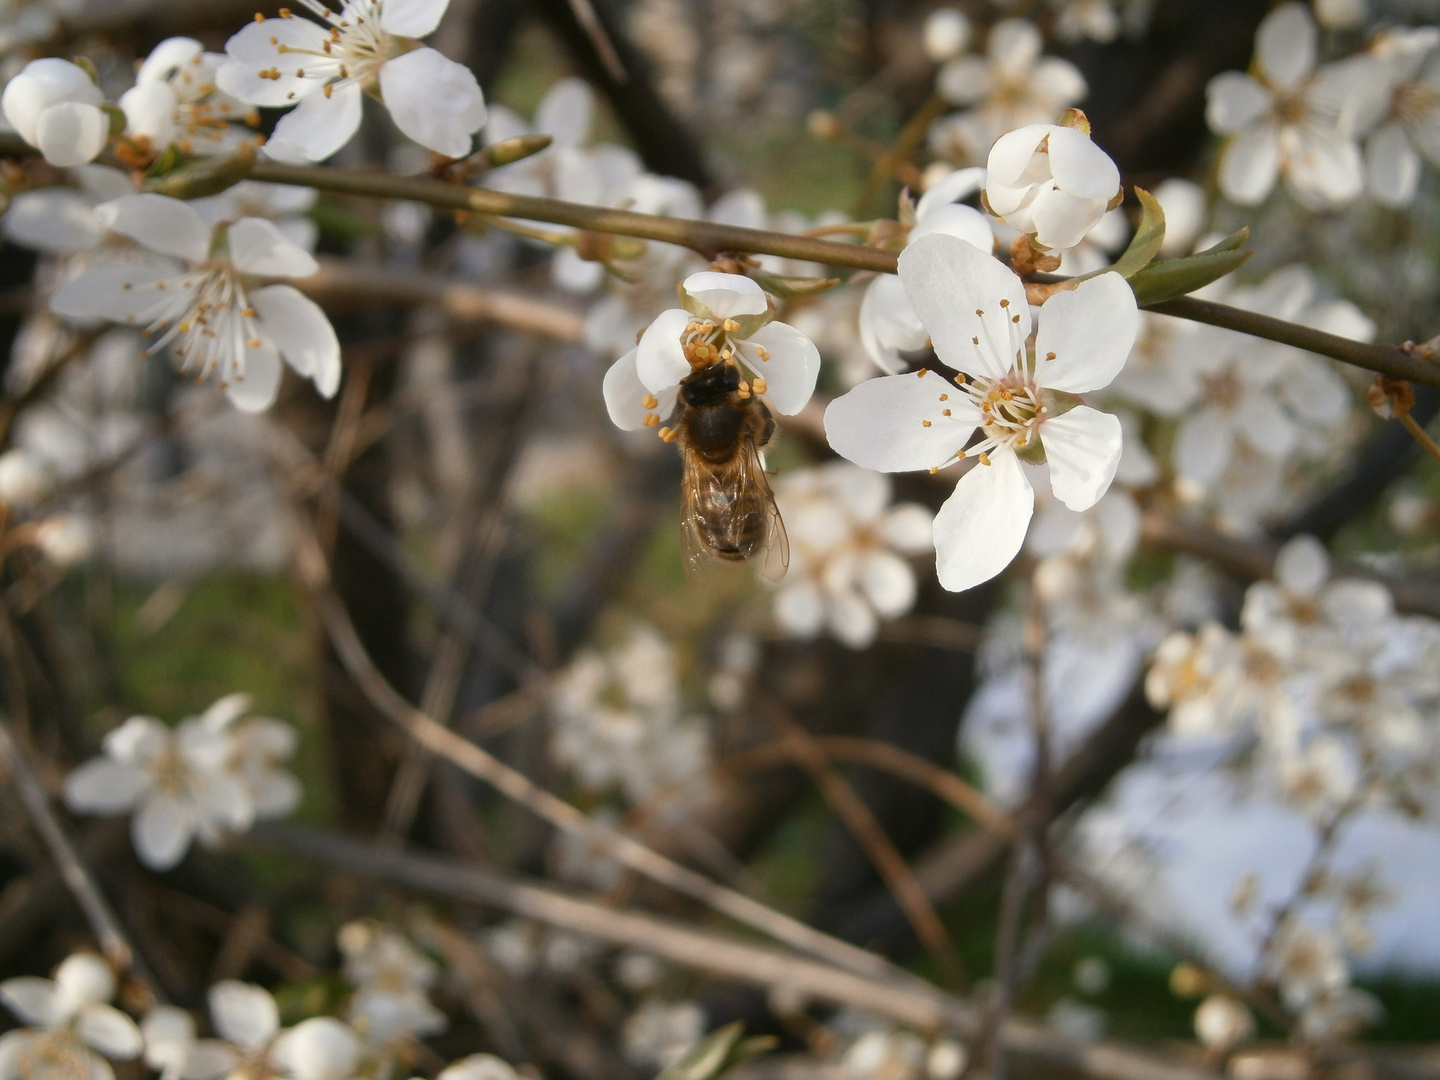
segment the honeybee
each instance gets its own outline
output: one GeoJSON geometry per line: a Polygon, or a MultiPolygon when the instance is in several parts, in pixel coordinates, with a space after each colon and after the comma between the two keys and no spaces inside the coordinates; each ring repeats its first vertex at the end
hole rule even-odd
{"type": "Polygon", "coordinates": [[[777,426],[768,408],[743,380],[736,364],[723,361],[697,369],[682,380],[673,420],[673,440],[679,443],[683,466],[682,545],[687,572],[693,581],[704,573],[710,557],[736,563],[760,554],[759,569],[770,580],[783,578],[789,563],[788,539],[760,458],[760,450],[771,441],[777,426]]]}

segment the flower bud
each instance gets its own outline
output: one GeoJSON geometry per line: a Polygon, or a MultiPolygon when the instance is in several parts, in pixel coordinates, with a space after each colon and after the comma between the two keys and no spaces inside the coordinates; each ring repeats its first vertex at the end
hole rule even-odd
{"type": "Polygon", "coordinates": [[[1040,247],[1061,250],[1076,246],[1105,214],[1120,193],[1120,173],[1112,160],[1078,127],[1037,124],[1015,130],[997,139],[989,155],[985,200],[991,211],[1020,233],[1033,236],[1040,247]]]}

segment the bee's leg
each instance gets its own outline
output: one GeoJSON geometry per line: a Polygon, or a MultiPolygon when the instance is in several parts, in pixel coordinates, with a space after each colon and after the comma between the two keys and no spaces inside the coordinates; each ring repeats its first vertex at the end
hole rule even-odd
{"type": "Polygon", "coordinates": [[[760,436],[756,443],[756,449],[764,448],[772,441],[777,427],[776,422],[769,410],[762,402],[756,402],[764,422],[760,436]]]}

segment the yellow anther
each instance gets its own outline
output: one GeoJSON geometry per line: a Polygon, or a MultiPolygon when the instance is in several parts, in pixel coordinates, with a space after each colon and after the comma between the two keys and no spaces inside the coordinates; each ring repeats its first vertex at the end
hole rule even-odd
{"type": "Polygon", "coordinates": [[[984,313],[983,309],[975,309],[975,315],[983,317],[984,313]]]}
{"type": "Polygon", "coordinates": [[[248,348],[259,348],[263,342],[258,338],[249,338],[246,343],[248,348]]]}
{"type": "Polygon", "coordinates": [[[760,360],[769,362],[770,358],[770,355],[766,349],[762,346],[756,346],[757,354],[760,360]]]}
{"type": "Polygon", "coordinates": [[[1056,359],[1056,353],[1048,351],[1044,359],[1048,361],[1056,359]]]}
{"type": "Polygon", "coordinates": [[[952,411],[949,408],[942,410],[942,415],[948,417],[952,415],[952,411]]]}
{"type": "Polygon", "coordinates": [[[254,17],[254,21],[258,23],[262,23],[265,21],[265,17],[263,13],[257,12],[254,17]]]}
{"type": "Polygon", "coordinates": [[[769,385],[765,379],[757,378],[753,382],[752,388],[754,393],[758,395],[766,394],[769,385]]]}
{"type": "Polygon", "coordinates": [[[658,406],[658,399],[651,394],[647,393],[642,399],[642,407],[647,410],[655,410],[658,406]]]}
{"type": "Polygon", "coordinates": [[[707,345],[701,344],[694,347],[695,354],[698,359],[706,359],[711,355],[712,349],[707,345]]]}
{"type": "Polygon", "coordinates": [[[928,472],[933,475],[939,472],[939,467],[931,467],[928,472]]]}
{"type": "Polygon", "coordinates": [[[722,324],[723,329],[728,333],[736,333],[739,329],[739,325],[737,321],[731,318],[726,318],[722,324]]]}
{"type": "Polygon", "coordinates": [[[660,419],[657,413],[647,413],[643,420],[643,426],[648,427],[653,427],[658,426],[660,419]]]}
{"type": "Polygon", "coordinates": [[[932,426],[932,422],[929,420],[922,420],[922,427],[928,428],[932,426]]]}
{"type": "Polygon", "coordinates": [[[662,427],[658,433],[661,439],[667,443],[674,442],[677,437],[677,433],[674,429],[667,427],[662,427]]]}
{"type": "Polygon", "coordinates": [[[291,18],[291,13],[290,9],[283,7],[279,9],[279,13],[281,18],[291,18]]]}
{"type": "Polygon", "coordinates": [[[999,303],[1002,308],[1007,308],[1011,305],[1008,299],[1001,299],[999,303]]]}
{"type": "Polygon", "coordinates": [[[917,373],[917,378],[924,378],[927,373],[928,375],[928,369],[922,367],[917,373]]]}
{"type": "Polygon", "coordinates": [[[741,381],[737,387],[737,394],[742,399],[748,399],[751,395],[750,386],[745,381],[741,381]]]}
{"type": "Polygon", "coordinates": [[[948,400],[949,394],[941,394],[939,398],[941,402],[948,400]]]}
{"type": "Polygon", "coordinates": [[[972,344],[979,346],[979,337],[972,337],[972,344]]]}
{"type": "Polygon", "coordinates": [[[991,464],[990,459],[987,452],[982,452],[979,456],[980,463],[987,466],[991,464]]]}
{"type": "Polygon", "coordinates": [[[731,361],[733,357],[733,353],[731,349],[727,348],[721,352],[721,359],[725,361],[731,361]]]}
{"type": "Polygon", "coordinates": [[[1019,314],[1012,316],[1012,323],[1018,324],[1020,320],[1019,314]]]}

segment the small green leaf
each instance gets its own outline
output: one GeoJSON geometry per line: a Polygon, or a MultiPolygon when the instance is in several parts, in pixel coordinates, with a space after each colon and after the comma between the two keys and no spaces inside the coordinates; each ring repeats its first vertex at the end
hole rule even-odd
{"type": "Polygon", "coordinates": [[[686,1054],[682,1059],[659,1074],[656,1080],[716,1080],[730,1069],[771,1049],[777,1040],[767,1036],[743,1038],[743,1022],[736,1021],[712,1032],[686,1054]]]}
{"type": "Polygon", "coordinates": [[[1147,191],[1137,187],[1133,189],[1142,207],[1142,215],[1138,228],[1127,249],[1110,269],[1129,279],[1152,262],[1164,241],[1166,225],[1164,212],[1158,201],[1147,191]]]}
{"type": "Polygon", "coordinates": [[[73,63],[78,67],[82,69],[94,84],[98,86],[100,83],[100,77],[97,69],[92,60],[85,56],[77,56],[73,58],[73,63]]]}
{"type": "Polygon", "coordinates": [[[553,140],[551,136],[531,134],[507,139],[487,147],[477,155],[491,168],[498,168],[537,154],[550,146],[553,140]]]}
{"type": "Polygon", "coordinates": [[[233,155],[227,157],[198,159],[177,167],[169,160],[173,147],[169,148],[152,167],[145,187],[146,191],[183,199],[191,199],[215,195],[228,189],[246,178],[254,165],[256,155],[254,146],[243,142],[233,155]]]}
{"type": "Polygon", "coordinates": [[[115,138],[121,135],[124,131],[128,122],[125,113],[117,106],[106,104],[99,106],[108,119],[108,138],[115,138]]]}
{"type": "Polygon", "coordinates": [[[842,279],[838,278],[819,278],[811,277],[756,274],[754,278],[766,292],[776,296],[789,298],[818,295],[840,284],[842,279]]]}
{"type": "Polygon", "coordinates": [[[1188,294],[1236,270],[1248,260],[1253,253],[1243,249],[1218,250],[1213,249],[1187,257],[1152,263],[1129,279],[1138,304],[1146,306],[1188,294]]]}

